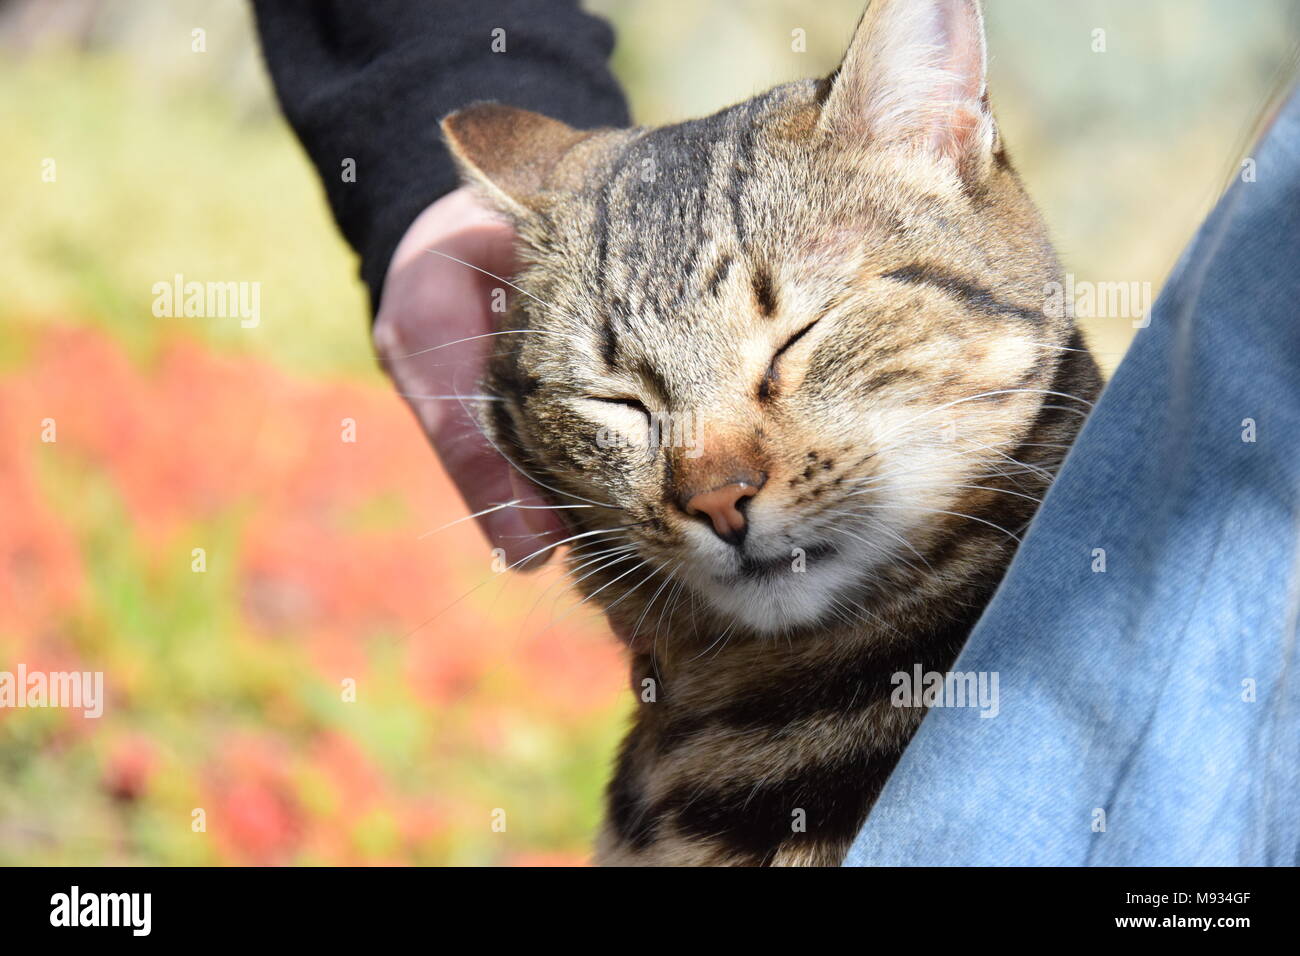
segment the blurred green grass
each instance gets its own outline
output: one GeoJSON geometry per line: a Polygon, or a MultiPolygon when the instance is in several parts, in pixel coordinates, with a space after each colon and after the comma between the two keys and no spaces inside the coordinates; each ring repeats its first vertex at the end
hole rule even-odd
{"type": "MultiPolygon", "coordinates": [[[[0,380],[0,420],[31,419],[30,408],[48,409],[69,433],[49,447],[30,449],[42,509],[25,520],[53,534],[67,533],[76,556],[72,600],[50,601],[25,623],[17,606],[0,609],[0,667],[103,670],[110,699],[96,721],[63,710],[0,711],[0,863],[494,863],[533,859],[581,860],[595,825],[602,777],[621,722],[621,676],[613,646],[598,629],[526,614],[544,583],[509,587],[486,572],[472,531],[422,559],[409,529],[394,538],[383,522],[366,521],[349,536],[353,516],[415,503],[420,529],[433,520],[413,481],[381,475],[381,493],[305,491],[313,521],[339,526],[336,546],[356,559],[313,570],[306,563],[318,544],[292,532],[298,519],[283,523],[285,506],[257,487],[196,514],[168,524],[168,488],[131,458],[171,455],[189,421],[175,395],[146,394],[138,407],[172,419],[157,438],[101,462],[70,424],[87,398],[85,385],[65,376],[60,387],[25,400],[9,389],[29,383],[0,380]],[[364,578],[386,541],[403,542],[417,565],[406,580],[373,567],[399,593],[400,621],[369,623],[364,578]],[[360,587],[341,623],[320,625],[312,605],[360,587]],[[568,653],[592,658],[584,686],[553,690],[568,653]],[[499,805],[510,812],[507,835],[492,832],[488,813],[499,805]],[[467,597],[463,611],[420,630],[421,622],[467,597]],[[208,554],[205,574],[191,572],[191,547],[199,542],[208,554]],[[192,834],[189,814],[198,806],[209,815],[205,835],[192,834]],[[357,702],[340,702],[340,676],[358,681],[357,702]],[[163,514],[140,513],[137,484],[152,491],[145,510],[163,505],[163,514]],[[264,536],[275,544],[270,556],[257,557],[264,536]]],[[[16,578],[59,572],[17,515],[0,519],[0,569],[16,578]]],[[[252,449],[243,466],[271,483],[266,454],[278,444],[275,434],[252,449]]],[[[414,433],[394,466],[406,472],[424,446],[414,433]]],[[[445,483],[438,483],[438,520],[457,510],[445,483]]],[[[9,468],[0,473],[0,492],[12,501],[9,468]]],[[[211,388],[203,369],[186,367],[200,387],[211,388]]],[[[372,459],[359,466],[371,473],[386,469],[372,459]]],[[[297,424],[289,410],[274,431],[297,424]]],[[[394,403],[390,414],[405,425],[404,411],[394,403]]],[[[19,437],[0,428],[9,448],[19,437]]]]}
{"type": "Polygon", "coordinates": [[[7,210],[0,232],[0,256],[11,279],[0,303],[0,322],[52,318],[96,325],[145,359],[165,332],[181,331],[224,351],[272,356],[285,369],[306,374],[339,373],[377,377],[366,331],[367,303],[351,255],[334,228],[317,184],[287,129],[277,122],[249,120],[218,89],[198,84],[158,89],[118,56],[54,54],[0,64],[0,108],[7,121],[7,149],[0,152],[0,200],[7,210]],[[261,282],[262,318],[258,329],[242,329],[237,319],[154,318],[150,312],[153,285],[179,273],[189,278],[261,282]],[[55,160],[56,182],[41,181],[42,161],[55,160]]]}
{"type": "MultiPolygon", "coordinates": [[[[233,277],[263,283],[263,329],[252,335],[232,321],[185,320],[186,331],[217,347],[266,355],[295,372],[374,375],[365,328],[366,300],[350,253],[337,235],[312,172],[276,111],[242,2],[134,4],[105,2],[93,52],[53,44],[34,55],[4,57],[0,98],[11,148],[0,154],[0,198],[9,213],[0,229],[0,260],[14,277],[0,306],[0,318],[61,313],[107,327],[136,354],[148,354],[156,330],[139,318],[153,282],[173,276],[233,277]],[[208,53],[188,54],[189,31],[197,23],[210,32],[208,53]],[[40,183],[40,163],[46,156],[58,162],[58,183],[40,183]]],[[[1067,269],[1086,280],[1151,282],[1157,291],[1186,241],[1236,168],[1259,116],[1295,48],[1298,5],[1292,0],[1155,0],[1139,4],[989,0],[990,87],[1014,160],[1047,218],[1067,269]],[[1106,53],[1091,50],[1095,29],[1106,30],[1106,53]]],[[[664,122],[708,112],[785,80],[829,72],[838,60],[862,6],[860,0],[740,0],[735,2],[593,0],[588,6],[613,20],[618,38],[614,62],[639,122],[664,122]],[[806,53],[791,50],[793,30],[805,31],[806,53]]],[[[1097,320],[1088,327],[1108,369],[1114,366],[1134,332],[1127,320],[1097,320]]]]}

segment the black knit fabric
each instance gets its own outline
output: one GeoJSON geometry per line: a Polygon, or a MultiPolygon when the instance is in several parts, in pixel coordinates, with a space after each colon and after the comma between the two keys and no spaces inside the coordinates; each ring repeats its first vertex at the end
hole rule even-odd
{"type": "Polygon", "coordinates": [[[376,311],[388,262],[405,229],[426,206],[458,185],[453,163],[439,136],[438,121],[448,113],[474,102],[492,100],[541,112],[580,128],[627,125],[626,101],[607,64],[615,40],[607,23],[582,11],[573,0],[252,0],[263,50],[281,107],[319,173],[339,228],[361,259],[361,273],[376,311]],[[355,160],[355,182],[343,181],[344,160],[355,160]],[[492,50],[496,30],[504,30],[505,53],[492,50]]]}

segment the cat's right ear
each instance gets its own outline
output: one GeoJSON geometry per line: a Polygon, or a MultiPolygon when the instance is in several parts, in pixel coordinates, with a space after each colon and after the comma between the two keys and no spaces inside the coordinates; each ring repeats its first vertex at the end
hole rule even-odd
{"type": "Polygon", "coordinates": [[[983,177],[998,146],[997,132],[986,94],[984,25],[978,0],[870,0],[840,67],[826,82],[820,127],[845,142],[868,143],[912,149],[953,165],[967,182],[983,177]]]}
{"type": "Polygon", "coordinates": [[[442,121],[441,126],[446,143],[466,179],[478,185],[501,210],[517,218],[526,219],[544,206],[547,184],[560,161],[574,145],[592,135],[589,131],[576,130],[564,123],[531,111],[494,103],[483,103],[452,113],[442,121]]]}

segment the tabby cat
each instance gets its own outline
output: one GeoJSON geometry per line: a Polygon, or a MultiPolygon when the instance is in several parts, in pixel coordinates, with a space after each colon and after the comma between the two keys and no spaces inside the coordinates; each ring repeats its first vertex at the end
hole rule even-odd
{"type": "Polygon", "coordinates": [[[496,104],[480,104],[447,117],[442,130],[468,181],[516,223],[521,239],[520,291],[501,329],[517,333],[490,363],[484,431],[513,464],[549,491],[569,527],[568,568],[580,592],[600,604],[629,647],[636,715],[618,756],[596,857],[603,864],[837,865],[925,711],[892,705],[893,674],[947,670],[1003,574],[1017,543],[1101,384],[1095,363],[1070,319],[1044,314],[1045,288],[1062,275],[1044,226],[1008,159],[986,97],[983,21],[975,0],[872,0],[838,69],[828,78],[790,83],[705,118],[662,127],[579,131],[540,115],[496,104]]]}

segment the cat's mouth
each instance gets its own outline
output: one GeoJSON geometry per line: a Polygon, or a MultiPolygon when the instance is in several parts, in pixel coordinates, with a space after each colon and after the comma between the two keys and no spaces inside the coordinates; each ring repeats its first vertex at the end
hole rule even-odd
{"type": "Polygon", "coordinates": [[[735,574],[715,575],[719,581],[732,580],[737,577],[752,580],[762,579],[802,571],[808,562],[813,562],[835,555],[838,549],[829,543],[819,543],[806,548],[794,548],[789,556],[783,555],[767,558],[762,558],[750,555],[742,555],[738,570],[735,574]]]}
{"type": "Polygon", "coordinates": [[[693,562],[698,574],[687,582],[720,614],[761,634],[787,633],[798,628],[813,625],[836,613],[837,604],[862,584],[864,577],[879,558],[879,550],[865,537],[854,535],[849,543],[833,543],[808,536],[806,528],[794,536],[787,531],[757,535],[753,529],[741,549],[730,546],[725,551],[702,537],[693,562]]]}

